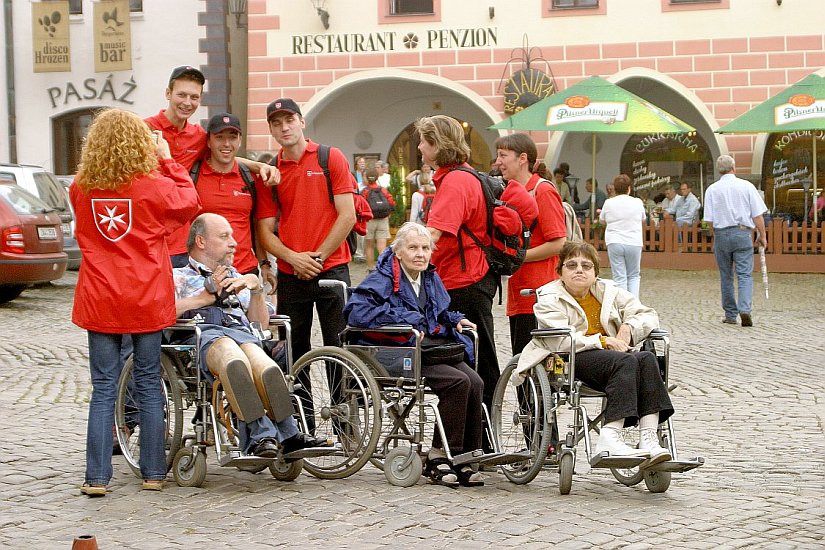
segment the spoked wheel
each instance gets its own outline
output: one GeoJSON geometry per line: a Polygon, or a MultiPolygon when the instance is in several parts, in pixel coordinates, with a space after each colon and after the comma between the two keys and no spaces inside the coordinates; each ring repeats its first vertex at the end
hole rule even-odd
{"type": "MultiPolygon", "coordinates": [[[[410,400],[406,398],[395,402],[387,402],[386,416],[382,418],[380,435],[375,452],[370,459],[370,463],[377,468],[384,471],[385,467],[384,445],[387,441],[386,452],[387,456],[401,444],[405,450],[410,443],[404,440],[396,439],[387,440],[392,435],[396,420],[402,416],[403,409],[410,400]]],[[[359,358],[375,377],[390,377],[385,367],[378,362],[375,357],[361,349],[348,349],[359,358]]],[[[415,433],[417,415],[409,414],[400,424],[395,434],[411,436],[415,433]]],[[[374,405],[380,408],[384,405],[378,400],[374,405]]],[[[383,391],[379,384],[379,389],[383,391]]]]}
{"type": "Polygon", "coordinates": [[[293,481],[298,477],[303,469],[304,463],[302,459],[300,459],[289,463],[282,460],[276,460],[269,465],[270,472],[274,478],[280,481],[293,481]]]}
{"type": "MultiPolygon", "coordinates": [[[[626,486],[635,486],[643,480],[643,472],[638,466],[630,468],[611,468],[611,472],[615,479],[626,486]]],[[[626,430],[625,441],[631,447],[636,448],[638,441],[638,430],[626,430]]]]}
{"type": "Polygon", "coordinates": [[[564,452],[561,456],[559,463],[559,488],[560,494],[565,495],[570,493],[572,486],[572,480],[574,468],[574,454],[571,452],[564,452]]]}
{"type": "Polygon", "coordinates": [[[500,466],[503,473],[512,483],[525,484],[533,480],[544,465],[551,438],[551,424],[547,421],[551,400],[551,388],[544,371],[540,366],[531,370],[528,377],[518,386],[513,385],[510,379],[517,367],[519,355],[515,355],[502,373],[494,393],[491,419],[494,436],[498,442],[500,451],[507,453],[523,453],[530,456],[522,461],[500,466]]]}
{"type": "Polygon", "coordinates": [[[420,478],[423,470],[423,466],[421,458],[415,451],[409,447],[396,447],[389,452],[384,461],[384,474],[389,483],[395,486],[404,487],[409,487],[415,485],[420,478]]]}
{"type": "MultiPolygon", "coordinates": [[[[141,477],[139,462],[140,450],[139,400],[133,378],[133,355],[126,360],[118,382],[118,389],[115,405],[115,425],[118,442],[123,455],[135,475],[141,477]]],[[[176,454],[182,443],[183,419],[183,408],[180,384],[175,365],[175,359],[162,351],[161,356],[161,370],[166,440],[165,448],[167,471],[171,468],[176,454]]]]}
{"type": "Polygon", "coordinates": [[[334,449],[322,456],[304,458],[304,469],[314,476],[324,479],[337,479],[346,477],[358,471],[373,456],[381,431],[381,402],[380,391],[373,376],[361,360],[349,351],[333,347],[323,347],[306,353],[292,367],[291,372],[294,379],[294,395],[297,405],[299,424],[302,430],[317,437],[325,437],[334,443],[334,449]]]}
{"type": "Polygon", "coordinates": [[[178,450],[175,455],[172,466],[172,470],[173,476],[179,487],[200,487],[205,479],[207,468],[205,453],[199,451],[196,447],[191,446],[187,446],[178,450]]]}

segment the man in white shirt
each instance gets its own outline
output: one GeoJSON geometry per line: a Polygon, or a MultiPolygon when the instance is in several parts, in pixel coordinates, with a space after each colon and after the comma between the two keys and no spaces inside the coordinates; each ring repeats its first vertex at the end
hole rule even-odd
{"type": "Polygon", "coordinates": [[[677,194],[675,190],[672,186],[668,185],[668,186],[665,190],[665,199],[658,205],[665,211],[673,207],[677,198],[677,194]]]}
{"type": "Polygon", "coordinates": [[[721,176],[719,180],[708,188],[705,194],[704,211],[704,220],[713,224],[714,236],[714,253],[720,273],[722,301],[725,317],[722,323],[735,324],[738,313],[743,327],[753,326],[751,314],[753,282],[752,277],[754,256],[752,234],[754,227],[758,231],[756,241],[759,246],[766,247],[766,235],[763,215],[767,208],[755,187],[750,182],[736,177],[734,159],[726,154],[716,160],[716,167],[721,176]],[[733,276],[734,268],[737,277],[738,299],[734,292],[733,276]]]}

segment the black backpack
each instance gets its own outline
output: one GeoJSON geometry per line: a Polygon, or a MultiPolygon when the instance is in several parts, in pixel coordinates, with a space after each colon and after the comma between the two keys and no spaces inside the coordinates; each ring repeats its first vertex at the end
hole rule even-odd
{"type": "MultiPolygon", "coordinates": [[[[334,196],[328,160],[329,158],[330,146],[319,144],[317,152],[318,156],[318,163],[322,170],[326,180],[328,195],[330,203],[334,205],[334,196]]],[[[353,230],[347,235],[346,239],[351,255],[354,255],[357,249],[357,233],[353,230]]],[[[273,186],[271,189],[273,199],[278,205],[280,211],[280,203],[277,192],[277,186],[273,186]]],[[[274,166],[278,167],[278,155],[271,161],[274,166]]]]}
{"type": "MultiPolygon", "coordinates": [[[[483,251],[490,267],[497,275],[513,275],[522,264],[530,244],[531,233],[537,224],[538,208],[535,200],[520,183],[513,181],[505,184],[501,179],[461,166],[452,169],[472,173],[480,182],[484,196],[487,216],[487,234],[490,244],[486,245],[464,224],[459,229],[459,234],[464,231],[483,251]],[[496,209],[509,209],[517,214],[520,222],[520,226],[515,232],[496,223],[496,209]]],[[[459,237],[458,244],[462,270],[466,270],[462,241],[459,237]]]]}
{"type": "MultiPolygon", "coordinates": [[[[254,248],[256,242],[255,227],[255,214],[257,205],[256,198],[256,190],[254,178],[248,167],[242,163],[238,162],[239,171],[242,178],[245,183],[244,189],[250,194],[252,201],[252,209],[250,212],[250,229],[253,246],[254,248]]],[[[189,175],[196,188],[202,164],[202,160],[197,160],[190,170],[189,175]]]]}
{"type": "Polygon", "coordinates": [[[378,219],[386,218],[393,212],[394,208],[392,207],[384,194],[383,190],[380,185],[375,187],[367,187],[367,194],[366,199],[373,214],[373,218],[378,219]]]}

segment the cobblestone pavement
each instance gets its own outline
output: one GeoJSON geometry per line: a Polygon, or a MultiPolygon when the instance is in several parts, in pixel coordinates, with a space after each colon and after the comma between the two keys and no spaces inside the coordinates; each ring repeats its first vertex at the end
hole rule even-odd
{"type": "MultiPolygon", "coordinates": [[[[755,284],[754,328],[723,325],[716,272],[644,271],[643,300],[659,310],[663,325],[672,332],[671,374],[677,436],[682,456],[704,455],[705,467],[674,476],[669,492],[651,495],[642,485],[630,488],[618,484],[607,470],[575,475],[571,495],[559,496],[557,474],[548,470],[527,486],[514,486],[498,473],[489,474],[484,488],[455,490],[421,483],[409,489],[391,487],[378,470],[369,465],[347,480],[325,481],[303,474],[294,482],[278,482],[264,472],[256,475],[218,467],[211,453],[206,481],[201,489],[178,488],[172,481],[162,493],[143,492],[121,457],[114,457],[115,473],[107,497],[93,500],[78,494],[84,468],[85,422],[90,391],[85,333],[69,322],[76,272],[51,285],[26,291],[19,299],[0,307],[0,424],[3,434],[0,494],[0,546],[25,549],[69,548],[75,535],[94,534],[101,549],[321,547],[328,548],[438,547],[461,548],[653,548],[825,548],[825,381],[825,321],[822,303],[825,275],[771,275],[771,300],[765,301],[760,283],[755,284]]],[[[501,364],[509,358],[509,336],[502,306],[495,307],[501,364]]],[[[363,278],[363,267],[356,267],[353,279],[363,278]]]]}

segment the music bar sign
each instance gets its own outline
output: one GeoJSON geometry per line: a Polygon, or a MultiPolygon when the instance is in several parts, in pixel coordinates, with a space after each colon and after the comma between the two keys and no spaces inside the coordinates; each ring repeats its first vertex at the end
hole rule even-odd
{"type": "Polygon", "coordinates": [[[68,13],[69,9],[68,0],[58,2],[32,2],[33,61],[34,72],[62,72],[71,70],[69,27],[68,13]]]}
{"type": "Polygon", "coordinates": [[[95,72],[105,72],[131,70],[131,41],[129,0],[107,0],[94,3],[94,40],[95,72]]]}

